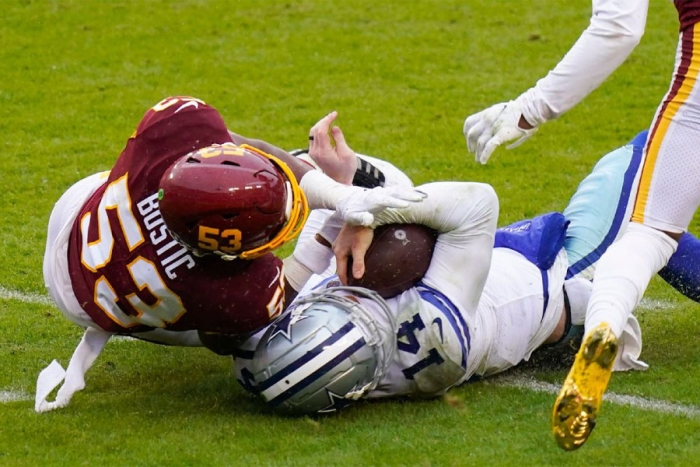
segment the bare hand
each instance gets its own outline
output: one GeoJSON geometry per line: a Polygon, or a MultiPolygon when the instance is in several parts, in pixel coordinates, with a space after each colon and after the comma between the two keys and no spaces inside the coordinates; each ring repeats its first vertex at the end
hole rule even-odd
{"type": "Polygon", "coordinates": [[[336,126],[331,128],[331,124],[337,117],[337,112],[333,111],[318,122],[310,129],[309,138],[309,155],[316,163],[324,173],[334,180],[342,184],[351,185],[358,163],[356,154],[347,144],[340,128],[336,126]],[[335,146],[331,143],[333,139],[335,146]]]}
{"type": "Polygon", "coordinates": [[[365,274],[365,269],[364,256],[373,240],[374,230],[368,227],[360,226],[354,226],[346,224],[344,225],[334,243],[333,249],[336,259],[337,269],[337,273],[342,283],[348,285],[348,279],[347,275],[348,267],[348,259],[352,257],[352,274],[355,279],[359,279],[365,274]]]}

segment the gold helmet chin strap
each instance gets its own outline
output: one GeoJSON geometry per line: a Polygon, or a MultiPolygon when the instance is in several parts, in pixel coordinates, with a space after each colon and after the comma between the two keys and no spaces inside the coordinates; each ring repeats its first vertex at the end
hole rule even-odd
{"type": "Polygon", "coordinates": [[[234,256],[244,260],[249,260],[257,258],[281,246],[296,237],[302,229],[308,217],[309,213],[308,203],[305,195],[301,189],[293,173],[286,163],[276,157],[256,148],[243,143],[240,147],[258,154],[270,160],[283,172],[287,179],[286,187],[288,196],[291,196],[291,206],[287,213],[287,221],[280,231],[267,243],[259,247],[241,253],[234,256]]]}

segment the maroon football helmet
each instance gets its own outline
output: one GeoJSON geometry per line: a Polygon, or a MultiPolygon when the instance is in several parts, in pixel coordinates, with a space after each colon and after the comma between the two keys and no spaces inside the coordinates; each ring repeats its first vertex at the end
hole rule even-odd
{"type": "Polygon", "coordinates": [[[304,196],[299,188],[294,176],[284,163],[269,155],[247,145],[237,146],[231,143],[215,145],[192,152],[179,159],[166,170],[160,181],[159,198],[160,211],[167,227],[176,239],[197,255],[216,254],[226,259],[252,259],[268,252],[296,236],[303,225],[308,210],[304,196]]]}

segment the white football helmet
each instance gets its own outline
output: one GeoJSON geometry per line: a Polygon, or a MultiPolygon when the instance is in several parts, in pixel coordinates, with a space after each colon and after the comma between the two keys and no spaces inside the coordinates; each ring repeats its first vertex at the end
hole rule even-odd
{"type": "Polygon", "coordinates": [[[385,301],[373,291],[357,287],[332,287],[305,297],[296,302],[290,310],[269,327],[258,344],[250,368],[256,390],[273,409],[295,414],[307,414],[333,412],[366,395],[375,388],[388,369],[396,348],[396,323],[385,301]],[[355,297],[368,298],[380,306],[370,308],[385,315],[379,320],[371,311],[354,299],[355,297]]]}

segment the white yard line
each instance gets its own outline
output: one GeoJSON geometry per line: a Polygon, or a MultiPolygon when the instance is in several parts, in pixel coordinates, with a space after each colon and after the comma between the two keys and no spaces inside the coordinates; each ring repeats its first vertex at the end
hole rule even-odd
{"type": "MultiPolygon", "coordinates": [[[[7,299],[20,301],[26,303],[38,304],[55,306],[55,305],[49,296],[33,293],[26,293],[10,290],[4,287],[0,286],[0,299],[7,299]]],[[[139,340],[128,336],[122,336],[116,335],[111,338],[111,340],[116,341],[129,342],[139,340]]]]}
{"type": "MultiPolygon", "coordinates": [[[[0,299],[16,300],[25,303],[48,305],[54,306],[53,302],[48,296],[35,293],[26,293],[10,290],[4,287],[0,286],[0,299]]],[[[29,401],[33,400],[33,396],[28,394],[22,390],[18,391],[10,389],[0,389],[0,404],[21,401],[29,401]]],[[[120,342],[127,342],[136,341],[136,339],[126,336],[113,336],[112,340],[120,342]]]]}
{"type": "MultiPolygon", "coordinates": [[[[0,299],[6,299],[15,300],[26,303],[46,305],[53,305],[52,301],[48,296],[34,293],[24,293],[7,289],[7,288],[0,286],[0,299]]],[[[21,401],[29,401],[33,400],[33,397],[23,391],[19,391],[8,389],[2,389],[0,392],[0,404],[21,401]]]]}
{"type": "MultiPolygon", "coordinates": [[[[647,411],[683,416],[689,418],[700,418],[700,408],[694,406],[654,399],[608,392],[604,395],[604,400],[609,403],[628,406],[647,411]]],[[[505,375],[484,381],[488,384],[504,387],[510,387],[525,390],[531,390],[537,392],[543,392],[554,395],[558,393],[560,386],[550,383],[536,380],[527,376],[515,374],[517,375],[505,375]]],[[[32,401],[32,396],[22,391],[6,390],[0,390],[0,404],[19,401],[32,401]]]]}
{"type": "Polygon", "coordinates": [[[110,342],[137,342],[140,340],[138,339],[130,336],[122,335],[114,335],[110,338],[110,342]]]}
{"type": "Polygon", "coordinates": [[[672,309],[675,305],[671,301],[655,299],[643,298],[639,305],[639,311],[655,311],[672,309]]]}
{"type": "MultiPolygon", "coordinates": [[[[690,418],[700,418],[700,408],[695,406],[636,396],[607,392],[604,396],[604,401],[615,404],[631,406],[640,409],[648,411],[684,416],[690,418]]],[[[511,387],[530,390],[538,392],[543,392],[556,395],[560,391],[560,386],[555,384],[541,381],[519,374],[507,375],[491,379],[490,383],[498,386],[511,387]]]]}
{"type": "MultiPolygon", "coordinates": [[[[8,289],[0,285],[0,299],[7,299],[16,300],[27,303],[47,305],[53,305],[53,301],[47,295],[35,293],[28,293],[20,292],[8,289]]],[[[644,298],[638,307],[643,310],[664,310],[672,308],[674,306],[672,302],[666,300],[662,300],[644,298]]]]}
{"type": "Polygon", "coordinates": [[[6,403],[20,401],[28,401],[33,399],[33,397],[22,391],[4,390],[0,390],[0,403],[6,403]]]}
{"type": "Polygon", "coordinates": [[[42,294],[32,293],[25,293],[11,290],[4,287],[0,286],[0,299],[7,299],[20,301],[26,303],[38,304],[47,305],[53,305],[53,301],[47,296],[42,294]]]}
{"type": "MultiPolygon", "coordinates": [[[[618,394],[607,392],[603,399],[612,403],[631,406],[645,410],[685,416],[691,418],[700,418],[700,408],[692,406],[636,396],[618,394]]],[[[557,394],[560,387],[554,384],[540,381],[521,375],[516,374],[497,377],[486,381],[495,385],[525,389],[553,394],[557,394]]],[[[9,299],[29,303],[47,305],[53,305],[52,301],[48,296],[34,293],[25,293],[11,290],[0,286],[0,299],[9,299]]],[[[20,391],[0,390],[0,403],[31,400],[32,396],[20,391]]],[[[645,310],[661,310],[671,308],[672,304],[668,301],[643,299],[639,307],[645,310]]],[[[128,342],[136,339],[126,337],[116,340],[128,342]]]]}

